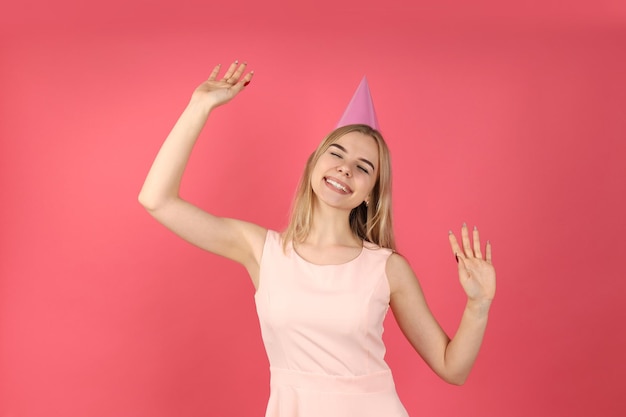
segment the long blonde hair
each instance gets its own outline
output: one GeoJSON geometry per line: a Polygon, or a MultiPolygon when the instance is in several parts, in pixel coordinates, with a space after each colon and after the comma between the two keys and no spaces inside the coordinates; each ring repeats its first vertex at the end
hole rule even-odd
{"type": "Polygon", "coordinates": [[[334,143],[347,133],[358,132],[373,138],[378,146],[379,159],[377,179],[370,196],[369,204],[363,203],[353,209],[348,217],[352,231],[359,238],[385,248],[396,249],[393,230],[392,213],[392,181],[390,153],[381,133],[367,125],[359,124],[354,124],[337,128],[326,137],[309,157],[295,195],[289,224],[283,234],[283,248],[286,249],[289,242],[302,243],[310,232],[313,216],[313,202],[316,197],[311,185],[311,176],[313,169],[321,155],[334,143]]]}

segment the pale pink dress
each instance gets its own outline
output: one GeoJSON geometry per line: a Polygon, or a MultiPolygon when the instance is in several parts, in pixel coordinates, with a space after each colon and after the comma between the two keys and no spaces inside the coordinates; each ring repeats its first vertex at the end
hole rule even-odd
{"type": "Polygon", "coordinates": [[[255,298],[263,339],[270,364],[272,387],[265,417],[408,417],[407,413],[397,395],[390,369],[384,360],[385,348],[382,340],[383,322],[389,306],[390,295],[385,266],[391,251],[366,242],[362,251],[357,258],[341,265],[317,265],[304,260],[289,246],[287,253],[283,252],[280,236],[276,231],[268,231],[261,262],[259,286],[255,298]]]}

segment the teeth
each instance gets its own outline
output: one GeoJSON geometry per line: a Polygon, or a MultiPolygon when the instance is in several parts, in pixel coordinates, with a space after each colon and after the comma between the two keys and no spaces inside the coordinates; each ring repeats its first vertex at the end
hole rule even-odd
{"type": "Polygon", "coordinates": [[[340,184],[336,182],[331,179],[326,179],[327,183],[328,183],[332,185],[336,188],[341,190],[345,192],[348,192],[346,188],[340,184]]]}

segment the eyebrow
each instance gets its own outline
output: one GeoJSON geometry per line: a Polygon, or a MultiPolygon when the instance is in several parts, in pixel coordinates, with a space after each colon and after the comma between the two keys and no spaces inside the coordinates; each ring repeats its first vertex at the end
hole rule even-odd
{"type": "MultiPolygon", "coordinates": [[[[334,143],[329,145],[332,147],[335,147],[339,149],[345,153],[348,153],[347,149],[341,145],[334,143]]],[[[373,170],[375,170],[375,167],[373,163],[368,160],[364,158],[357,158],[361,161],[369,165],[372,169],[373,170]]]]}

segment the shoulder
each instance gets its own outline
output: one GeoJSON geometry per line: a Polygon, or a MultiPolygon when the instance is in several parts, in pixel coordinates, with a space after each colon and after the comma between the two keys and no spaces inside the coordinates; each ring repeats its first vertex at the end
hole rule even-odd
{"type": "Polygon", "coordinates": [[[278,242],[282,241],[281,233],[277,231],[272,229],[266,229],[264,237],[265,242],[266,241],[278,241],[278,242]]]}
{"type": "Polygon", "coordinates": [[[276,246],[280,246],[282,242],[282,238],[281,233],[277,231],[272,229],[265,229],[259,236],[261,243],[262,248],[264,249],[269,246],[273,247],[276,246]]]}
{"type": "Polygon", "coordinates": [[[394,253],[392,249],[386,248],[379,246],[374,243],[367,241],[363,240],[363,256],[360,257],[362,262],[366,262],[366,268],[370,268],[378,270],[380,267],[381,272],[386,273],[386,265],[390,256],[394,253]]]}
{"type": "Polygon", "coordinates": [[[386,272],[389,283],[391,293],[393,294],[404,290],[408,288],[413,287],[417,284],[417,280],[413,270],[406,258],[394,251],[387,259],[386,268],[386,272]]]}
{"type": "Polygon", "coordinates": [[[283,247],[284,236],[281,232],[271,229],[266,229],[263,235],[263,239],[262,248],[261,258],[267,258],[267,256],[272,256],[278,252],[282,253],[284,252],[283,247]]]}
{"type": "Polygon", "coordinates": [[[409,273],[413,274],[412,268],[407,260],[401,255],[396,252],[392,252],[387,260],[386,270],[389,277],[400,278],[404,276],[409,273]]]}
{"type": "Polygon", "coordinates": [[[233,240],[237,234],[251,247],[252,251],[256,256],[257,258],[265,242],[268,231],[269,230],[254,223],[243,221],[236,219],[225,219],[223,220],[231,222],[232,226],[233,240]],[[239,232],[235,232],[236,229],[239,232]]]}
{"type": "Polygon", "coordinates": [[[387,258],[392,254],[395,252],[393,250],[388,248],[382,247],[372,242],[365,240],[362,241],[363,248],[373,254],[375,254],[382,257],[387,258]]]}

